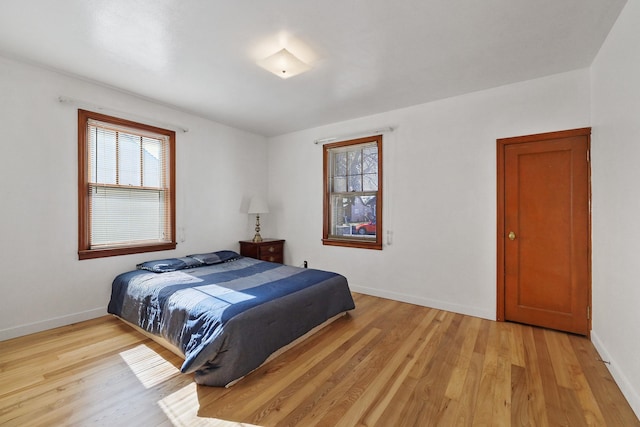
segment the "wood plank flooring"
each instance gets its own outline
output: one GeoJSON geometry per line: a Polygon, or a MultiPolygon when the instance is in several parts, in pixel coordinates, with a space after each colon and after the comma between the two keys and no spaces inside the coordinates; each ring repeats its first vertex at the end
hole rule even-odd
{"type": "Polygon", "coordinates": [[[0,343],[0,426],[106,425],[111,426],[250,426],[526,426],[640,426],[639,422],[587,338],[515,324],[496,322],[354,293],[357,309],[257,370],[229,389],[197,386],[190,375],[179,374],[181,359],[111,316],[101,318],[0,343]]]}

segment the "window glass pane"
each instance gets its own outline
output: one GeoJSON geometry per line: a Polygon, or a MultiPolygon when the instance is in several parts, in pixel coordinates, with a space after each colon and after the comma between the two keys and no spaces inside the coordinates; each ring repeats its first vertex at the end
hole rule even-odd
{"type": "Polygon", "coordinates": [[[378,152],[377,147],[367,147],[362,150],[363,164],[363,173],[368,174],[377,174],[378,168],[378,152]]]}
{"type": "Polygon", "coordinates": [[[116,152],[116,132],[96,127],[89,127],[89,161],[90,165],[89,170],[89,182],[108,184],[116,184],[117,169],[116,152]]]}
{"type": "Polygon", "coordinates": [[[162,172],[163,168],[161,155],[162,151],[162,140],[147,138],[142,138],[143,148],[143,186],[148,187],[163,187],[162,178],[162,172]]]}
{"type": "Polygon", "coordinates": [[[347,168],[348,166],[347,175],[357,175],[362,173],[361,154],[361,150],[354,151],[348,151],[348,161],[347,168]]]}
{"type": "Polygon", "coordinates": [[[372,173],[374,174],[367,174],[363,175],[363,191],[377,191],[378,189],[378,177],[377,173],[372,173]]]}
{"type": "Polygon", "coordinates": [[[356,192],[362,191],[362,176],[360,175],[350,175],[348,178],[348,191],[358,191],[356,192]]]}
{"type": "Polygon", "coordinates": [[[141,145],[140,137],[126,133],[120,132],[118,141],[119,147],[119,180],[118,184],[122,185],[141,186],[141,145]]]}
{"type": "Polygon", "coordinates": [[[334,166],[333,173],[334,176],[347,176],[347,153],[343,152],[336,152],[338,153],[333,153],[333,157],[334,161],[333,162],[334,166]]]}
{"type": "Polygon", "coordinates": [[[332,209],[331,216],[331,234],[336,235],[341,235],[350,234],[349,215],[349,197],[333,196],[331,199],[331,205],[332,209]]]}
{"type": "Polygon", "coordinates": [[[346,192],[347,190],[347,178],[343,176],[340,177],[334,177],[332,180],[333,185],[332,183],[333,192],[346,192]]]}
{"type": "Polygon", "coordinates": [[[363,196],[343,196],[333,195],[331,198],[331,215],[330,222],[331,234],[335,236],[345,236],[369,238],[375,238],[377,229],[375,217],[375,211],[376,199],[375,195],[363,196]]]}

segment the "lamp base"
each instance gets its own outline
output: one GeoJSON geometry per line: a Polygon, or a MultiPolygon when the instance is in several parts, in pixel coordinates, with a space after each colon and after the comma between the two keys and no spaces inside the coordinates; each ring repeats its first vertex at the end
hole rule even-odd
{"type": "Polygon", "coordinates": [[[255,229],[256,233],[253,239],[254,244],[255,243],[262,242],[263,240],[260,234],[260,216],[258,213],[256,216],[256,225],[255,229]]]}

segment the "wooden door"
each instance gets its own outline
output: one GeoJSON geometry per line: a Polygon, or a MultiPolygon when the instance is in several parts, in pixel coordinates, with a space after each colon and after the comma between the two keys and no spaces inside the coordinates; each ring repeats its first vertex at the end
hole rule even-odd
{"type": "Polygon", "coordinates": [[[585,335],[590,331],[590,296],[591,286],[590,263],[590,173],[589,158],[590,128],[497,140],[498,150],[498,319],[535,325],[585,335]]]}

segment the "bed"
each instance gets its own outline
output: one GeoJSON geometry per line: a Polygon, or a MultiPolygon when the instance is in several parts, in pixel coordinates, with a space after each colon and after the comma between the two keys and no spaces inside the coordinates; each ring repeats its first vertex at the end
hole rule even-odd
{"type": "Polygon", "coordinates": [[[241,256],[232,251],[219,251],[146,262],[138,265],[136,270],[120,274],[114,279],[108,311],[155,339],[184,358],[182,373],[194,373],[195,381],[199,384],[214,386],[228,386],[260,366],[273,353],[339,315],[355,308],[346,278],[336,273],[319,270],[294,267],[241,256]]]}

